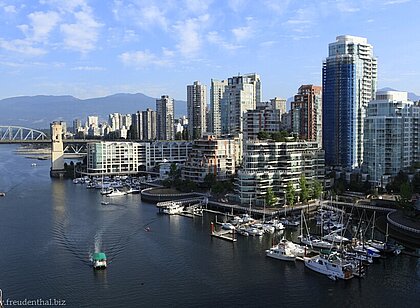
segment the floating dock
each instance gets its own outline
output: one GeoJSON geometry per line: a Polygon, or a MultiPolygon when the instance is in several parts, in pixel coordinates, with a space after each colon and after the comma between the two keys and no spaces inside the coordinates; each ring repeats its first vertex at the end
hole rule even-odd
{"type": "Polygon", "coordinates": [[[214,224],[212,221],[211,226],[211,236],[229,241],[234,242],[238,241],[237,240],[237,238],[235,236],[235,231],[233,230],[229,230],[215,231],[214,228],[214,224]]]}

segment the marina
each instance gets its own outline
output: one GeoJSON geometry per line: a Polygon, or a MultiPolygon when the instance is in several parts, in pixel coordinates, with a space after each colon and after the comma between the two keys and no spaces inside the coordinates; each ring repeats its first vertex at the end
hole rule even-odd
{"type": "MultiPolygon", "coordinates": [[[[224,223],[236,224],[247,223],[256,227],[263,225],[262,216],[243,216],[247,211],[239,212],[228,210],[224,213],[217,207],[203,208],[202,216],[195,215],[193,220],[188,216],[159,214],[156,204],[142,201],[139,195],[131,194],[113,198],[106,207],[101,201],[109,199],[100,194],[100,189],[86,189],[87,184],[74,184],[70,181],[51,180],[48,175],[49,165],[39,162],[37,168],[28,168],[23,157],[1,153],[0,169],[5,176],[0,186],[7,194],[7,199],[0,199],[0,238],[3,248],[10,252],[0,259],[0,267],[5,269],[0,278],[1,289],[10,298],[59,296],[66,299],[70,307],[82,305],[107,307],[134,306],[141,300],[142,305],[171,307],[175,301],[187,306],[235,306],[242,298],[247,298],[247,306],[289,306],[293,307],[320,306],[415,306],[420,288],[417,258],[405,255],[416,251],[403,249],[400,255],[385,253],[364,268],[353,265],[353,276],[366,272],[363,279],[333,280],[324,274],[319,274],[306,266],[299,256],[295,262],[279,260],[265,256],[267,251],[284,238],[299,245],[300,227],[284,227],[281,232],[281,220],[267,216],[265,223],[280,227],[274,233],[265,232],[260,236],[244,236],[237,233],[235,242],[212,236],[210,226],[212,221],[218,231],[229,231],[222,228],[224,223]],[[96,251],[106,252],[107,270],[93,271],[89,256],[96,251]],[[278,289],[291,296],[278,296],[278,289]],[[303,293],[312,293],[311,297],[300,296],[303,293]],[[406,287],[395,289],[396,284],[406,287]],[[36,191],[38,198],[32,197],[36,191]]],[[[319,235],[320,226],[316,224],[315,210],[308,222],[309,234],[319,235]]],[[[374,230],[374,240],[384,240],[385,236],[374,230]]],[[[372,230],[368,223],[370,217],[366,217],[365,224],[370,239],[372,230]]],[[[354,214],[349,229],[359,224],[354,214]]],[[[196,200],[191,200],[191,205],[196,204],[196,200]]]]}

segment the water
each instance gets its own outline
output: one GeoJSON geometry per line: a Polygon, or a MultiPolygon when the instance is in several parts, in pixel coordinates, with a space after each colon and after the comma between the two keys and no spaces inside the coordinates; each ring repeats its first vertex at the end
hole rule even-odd
{"type": "Polygon", "coordinates": [[[283,306],[296,307],[318,306],[339,307],[357,306],[362,307],[413,307],[418,304],[420,297],[420,260],[406,256],[393,257],[370,266],[366,279],[346,281],[332,281],[326,277],[306,269],[302,263],[288,263],[264,257],[264,250],[271,246],[271,239],[268,235],[261,238],[239,238],[236,244],[209,237],[211,215],[193,219],[183,217],[158,215],[154,205],[141,202],[139,194],[113,198],[108,205],[101,205],[102,197],[97,190],[87,190],[83,185],[75,185],[70,181],[49,179],[49,161],[36,161],[37,167],[31,167],[32,160],[12,154],[16,146],[0,145],[0,191],[7,191],[7,196],[0,199],[0,288],[3,292],[3,300],[50,299],[65,300],[68,307],[214,307],[224,306],[235,307],[283,306]],[[89,255],[99,249],[105,251],[109,259],[109,267],[103,271],[93,271],[89,262],[89,255]],[[151,227],[147,233],[145,227],[151,227]]]}

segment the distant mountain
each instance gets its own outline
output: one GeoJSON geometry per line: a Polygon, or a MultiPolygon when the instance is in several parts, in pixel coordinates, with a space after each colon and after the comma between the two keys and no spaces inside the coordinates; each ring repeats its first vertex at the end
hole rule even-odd
{"type": "MultiPolygon", "coordinates": [[[[408,92],[408,96],[409,100],[414,101],[420,101],[420,96],[412,92],[408,92]]],[[[387,87],[379,89],[379,91],[401,91],[399,90],[394,89],[392,88],[387,87]]]]}
{"type": "MultiPolygon", "coordinates": [[[[156,98],[150,97],[140,93],[132,94],[120,93],[104,97],[85,99],[79,99],[72,96],[48,96],[44,95],[13,97],[0,100],[0,125],[11,125],[22,126],[32,128],[48,128],[51,122],[57,120],[67,121],[68,128],[72,126],[72,121],[77,118],[81,119],[83,123],[88,115],[98,115],[101,121],[106,121],[110,113],[118,112],[124,114],[130,114],[149,108],[156,109],[156,98]]],[[[175,117],[186,115],[186,101],[175,100],[175,117]]]]}

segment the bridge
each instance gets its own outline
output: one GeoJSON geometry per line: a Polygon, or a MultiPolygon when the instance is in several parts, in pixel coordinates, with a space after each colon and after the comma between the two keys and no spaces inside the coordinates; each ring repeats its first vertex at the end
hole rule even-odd
{"type": "Polygon", "coordinates": [[[16,126],[0,126],[0,143],[19,143],[32,142],[36,141],[41,143],[47,143],[51,141],[51,140],[44,132],[37,130],[29,128],[16,126]]]}

